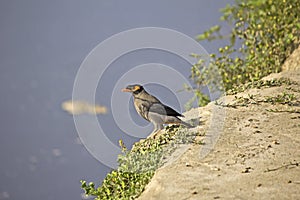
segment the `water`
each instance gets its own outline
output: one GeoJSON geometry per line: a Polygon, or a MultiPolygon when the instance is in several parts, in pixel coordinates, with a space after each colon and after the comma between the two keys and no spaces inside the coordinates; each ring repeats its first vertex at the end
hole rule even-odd
{"type": "MultiPolygon", "coordinates": [[[[60,109],[61,102],[71,99],[74,79],[80,65],[89,52],[99,43],[114,34],[132,28],[147,26],[154,26],[174,29],[193,37],[200,33],[207,28],[218,23],[218,10],[231,1],[219,0],[217,4],[208,0],[174,1],[165,2],[155,1],[144,2],[136,1],[125,2],[121,1],[36,1],[32,0],[24,1],[0,1],[0,89],[1,93],[0,116],[1,133],[0,138],[0,199],[42,199],[47,200],[56,199],[81,199],[81,191],[79,180],[83,179],[100,183],[110,169],[93,158],[79,141],[72,117],[60,109]]],[[[112,88],[119,77],[133,66],[154,61],[168,65],[181,70],[185,77],[189,75],[188,64],[173,55],[153,50],[145,50],[126,55],[114,62],[106,73],[97,89],[96,101],[109,107],[112,88]],[[99,95],[103,93],[108,95],[99,95]]],[[[124,135],[114,122],[112,116],[108,114],[98,118],[105,126],[106,132],[112,133],[108,136],[114,144],[121,138],[129,148],[138,138],[124,135]]],[[[154,85],[149,85],[148,89],[160,96],[163,101],[174,107],[178,108],[178,104],[166,90],[162,91],[154,85]]],[[[130,109],[133,118],[139,125],[148,125],[133,110],[132,105],[130,109]]],[[[207,43],[202,43],[209,52],[218,48],[207,43]]]]}

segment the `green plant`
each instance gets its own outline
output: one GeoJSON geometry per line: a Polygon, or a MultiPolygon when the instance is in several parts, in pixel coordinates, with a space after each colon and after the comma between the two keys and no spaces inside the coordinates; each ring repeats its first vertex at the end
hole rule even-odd
{"type": "Polygon", "coordinates": [[[126,148],[122,141],[120,141],[120,145],[122,149],[123,154],[119,155],[118,160],[119,165],[118,169],[114,170],[106,176],[102,183],[102,185],[95,189],[95,184],[92,182],[88,184],[84,181],[81,181],[81,186],[84,190],[86,195],[95,197],[95,200],[110,199],[134,199],[143,191],[145,187],[151,179],[160,162],[162,154],[162,147],[157,141],[150,139],[146,139],[146,140],[137,144],[131,151],[126,148]]]}
{"type": "MultiPolygon", "coordinates": [[[[256,104],[267,103],[274,105],[275,104],[279,104],[291,106],[291,107],[294,106],[300,105],[300,103],[297,99],[295,95],[296,94],[283,92],[284,93],[279,94],[275,96],[263,96],[248,94],[248,96],[247,97],[243,96],[234,96],[235,98],[233,102],[233,103],[228,104],[224,104],[220,102],[216,101],[215,100],[215,105],[226,107],[234,108],[246,106],[246,107],[250,105],[256,104]]],[[[272,109],[268,111],[274,111],[272,109]]]]}
{"type": "Polygon", "coordinates": [[[274,87],[279,86],[285,85],[288,86],[293,85],[297,85],[297,83],[290,80],[291,79],[285,78],[281,78],[277,79],[265,80],[252,81],[245,84],[239,85],[234,87],[226,92],[227,95],[232,95],[236,94],[240,92],[244,92],[246,90],[253,88],[257,88],[257,89],[274,87]]]}
{"type": "Polygon", "coordinates": [[[210,54],[209,64],[204,61],[205,59],[198,55],[193,54],[191,55],[199,60],[191,69],[191,79],[195,82],[196,86],[207,85],[215,85],[216,89],[227,91],[232,88],[248,82],[255,81],[271,73],[280,71],[283,63],[293,50],[299,46],[300,40],[300,1],[296,0],[285,0],[281,1],[267,0],[237,0],[236,4],[226,6],[222,11],[223,15],[220,20],[227,22],[231,28],[229,35],[221,34],[221,26],[213,26],[202,34],[197,36],[197,40],[206,40],[210,41],[220,39],[227,41],[227,45],[219,48],[218,54],[210,54]],[[216,77],[221,77],[220,80],[216,77]]]}
{"type": "Polygon", "coordinates": [[[285,93],[285,92],[281,94],[279,94],[276,96],[270,97],[272,96],[266,97],[265,102],[266,102],[273,104],[277,104],[275,103],[282,104],[287,104],[292,105],[294,100],[296,100],[296,98],[294,94],[290,93],[285,93]]]}
{"type": "Polygon", "coordinates": [[[209,99],[208,95],[204,94],[200,88],[201,88],[201,85],[198,85],[194,88],[189,87],[191,86],[185,85],[184,84],[184,89],[187,91],[193,92],[194,96],[185,104],[185,109],[186,111],[190,110],[193,106],[193,104],[196,100],[198,105],[199,106],[203,106],[207,105],[210,101],[210,97],[209,99]]]}
{"type": "Polygon", "coordinates": [[[265,110],[269,112],[280,113],[284,112],[291,113],[296,113],[300,114],[300,110],[294,109],[267,109],[265,110]]]}
{"type": "Polygon", "coordinates": [[[136,143],[131,150],[128,150],[120,139],[119,143],[123,153],[118,157],[118,162],[119,164],[118,169],[114,170],[106,176],[101,185],[97,189],[93,182],[88,183],[82,179],[81,183],[81,187],[85,192],[86,195],[95,197],[95,200],[110,199],[134,199],[140,195],[153,176],[156,169],[165,163],[164,159],[174,151],[178,144],[189,143],[193,143],[195,138],[199,133],[188,132],[187,129],[177,126],[170,126],[165,129],[165,133],[154,139],[151,137],[136,143]]]}

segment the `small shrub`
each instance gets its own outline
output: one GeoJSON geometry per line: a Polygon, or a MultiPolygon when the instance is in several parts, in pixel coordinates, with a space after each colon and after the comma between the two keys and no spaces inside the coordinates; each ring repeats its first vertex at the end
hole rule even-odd
{"type": "MultiPolygon", "coordinates": [[[[267,75],[274,72],[279,72],[283,63],[286,59],[300,43],[300,1],[296,0],[284,0],[280,1],[268,0],[237,0],[235,5],[227,5],[222,11],[223,15],[220,20],[227,22],[232,29],[228,35],[221,35],[221,26],[213,26],[202,34],[197,36],[197,40],[206,40],[211,41],[221,39],[227,41],[227,45],[219,48],[219,52],[215,54],[211,54],[209,64],[205,63],[203,58],[199,55],[191,55],[198,58],[198,62],[191,68],[191,78],[198,87],[198,91],[202,91],[199,86],[213,84],[219,90],[228,90],[245,83],[258,80],[267,75]],[[221,80],[215,79],[221,76],[221,80]]],[[[201,98],[201,92],[195,95],[201,98]]]]}
{"type": "Polygon", "coordinates": [[[119,143],[123,153],[118,158],[118,162],[119,164],[118,169],[114,170],[106,176],[101,185],[97,189],[93,182],[88,183],[82,179],[81,186],[87,196],[93,196],[97,200],[133,199],[139,196],[143,191],[153,176],[157,168],[164,164],[165,160],[164,159],[170,155],[176,148],[178,144],[194,143],[194,138],[200,134],[189,132],[185,129],[177,126],[170,126],[166,128],[165,133],[154,139],[153,138],[149,138],[136,143],[131,150],[127,149],[121,140],[119,143]]]}

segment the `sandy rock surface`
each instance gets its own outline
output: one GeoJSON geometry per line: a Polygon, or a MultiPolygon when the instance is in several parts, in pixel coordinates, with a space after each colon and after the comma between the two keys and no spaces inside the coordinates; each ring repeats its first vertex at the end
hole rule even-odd
{"type": "Polygon", "coordinates": [[[164,200],[171,199],[181,200],[188,199],[300,199],[300,92],[300,68],[271,75],[264,79],[286,77],[298,83],[290,86],[285,85],[260,89],[250,89],[238,94],[226,97],[220,100],[224,105],[236,103],[238,98],[245,97],[253,98],[257,101],[286,93],[293,93],[295,103],[291,105],[274,104],[262,102],[245,106],[229,107],[217,105],[213,102],[205,107],[192,110],[184,115],[191,118],[201,114],[199,131],[205,133],[205,137],[200,137],[196,140],[203,140],[206,145],[192,144],[176,152],[179,156],[163,167],[157,170],[152,180],[138,199],[143,200],[160,199],[164,200]],[[277,110],[282,112],[270,112],[270,110],[277,110]]]}

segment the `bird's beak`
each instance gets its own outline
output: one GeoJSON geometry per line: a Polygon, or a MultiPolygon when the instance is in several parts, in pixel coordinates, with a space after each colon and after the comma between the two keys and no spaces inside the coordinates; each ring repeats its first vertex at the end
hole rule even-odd
{"type": "Polygon", "coordinates": [[[126,88],[124,88],[120,91],[125,92],[131,92],[131,90],[126,88]]]}

